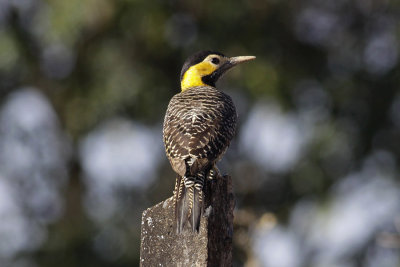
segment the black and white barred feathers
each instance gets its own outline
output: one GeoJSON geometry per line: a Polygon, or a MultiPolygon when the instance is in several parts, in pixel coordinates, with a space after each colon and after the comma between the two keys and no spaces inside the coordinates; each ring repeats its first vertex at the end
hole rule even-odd
{"type": "Polygon", "coordinates": [[[215,172],[215,163],[222,157],[235,133],[237,117],[235,107],[230,96],[210,86],[197,86],[176,94],[169,103],[163,126],[163,137],[166,153],[174,171],[178,174],[174,192],[176,224],[178,233],[182,231],[188,221],[194,231],[198,231],[201,217],[204,209],[203,204],[204,195],[203,190],[205,179],[211,178],[215,172]]]}

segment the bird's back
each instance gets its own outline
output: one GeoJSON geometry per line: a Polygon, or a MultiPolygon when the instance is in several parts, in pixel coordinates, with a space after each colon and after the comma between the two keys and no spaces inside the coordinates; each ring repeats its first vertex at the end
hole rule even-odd
{"type": "Polygon", "coordinates": [[[207,167],[219,159],[225,151],[234,135],[236,126],[236,121],[237,117],[235,107],[230,96],[210,86],[200,86],[189,89],[174,96],[170,101],[165,118],[163,132],[164,138],[164,142],[168,157],[175,171],[180,175],[185,175],[186,169],[184,161],[192,159],[194,164],[191,172],[196,172],[207,167]]]}

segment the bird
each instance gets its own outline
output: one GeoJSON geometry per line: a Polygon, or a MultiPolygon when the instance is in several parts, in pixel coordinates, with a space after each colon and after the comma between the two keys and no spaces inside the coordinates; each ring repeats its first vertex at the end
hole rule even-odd
{"type": "Polygon", "coordinates": [[[237,113],[233,102],[230,96],[216,88],[216,82],[225,72],[240,63],[255,59],[255,56],[246,56],[228,57],[219,52],[206,50],[198,52],[187,58],[183,65],[180,75],[180,92],[173,96],[168,105],[163,124],[163,141],[167,157],[177,176],[174,189],[173,198],[175,209],[175,216],[176,232],[180,233],[185,229],[185,225],[189,222],[192,232],[199,232],[200,220],[201,216],[204,212],[204,185],[207,180],[212,180],[219,176],[219,172],[216,163],[220,160],[227,149],[236,131],[237,113]]]}

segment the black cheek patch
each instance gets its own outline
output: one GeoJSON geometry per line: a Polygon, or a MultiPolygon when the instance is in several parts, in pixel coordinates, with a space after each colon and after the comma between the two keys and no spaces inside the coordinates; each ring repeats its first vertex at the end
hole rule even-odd
{"type": "Polygon", "coordinates": [[[213,77],[213,73],[209,75],[207,75],[202,77],[202,81],[206,84],[210,86],[215,87],[215,78],[213,77]]]}

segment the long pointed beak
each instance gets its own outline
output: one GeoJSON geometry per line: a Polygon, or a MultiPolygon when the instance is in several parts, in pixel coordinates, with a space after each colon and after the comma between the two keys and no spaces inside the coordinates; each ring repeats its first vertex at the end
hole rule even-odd
{"type": "Polygon", "coordinates": [[[222,66],[221,66],[215,71],[211,74],[211,79],[215,81],[217,81],[219,77],[220,77],[228,70],[240,63],[255,59],[257,57],[253,56],[238,56],[236,57],[232,57],[228,58],[222,66]]]}
{"type": "Polygon", "coordinates": [[[255,56],[236,56],[238,57],[233,57],[229,58],[229,63],[234,66],[235,65],[239,64],[240,63],[252,60],[256,58],[255,56]]]}

